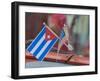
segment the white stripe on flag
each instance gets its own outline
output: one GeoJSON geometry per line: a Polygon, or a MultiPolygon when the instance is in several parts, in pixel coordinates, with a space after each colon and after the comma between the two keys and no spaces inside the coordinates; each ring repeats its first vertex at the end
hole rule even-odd
{"type": "Polygon", "coordinates": [[[44,51],[48,46],[51,42],[53,40],[50,40],[47,42],[46,43],[41,50],[37,55],[36,58],[39,58],[42,54],[44,51]]]}
{"type": "Polygon", "coordinates": [[[34,54],[34,53],[41,44],[45,38],[45,33],[38,42],[33,48],[30,53],[34,54]]]}

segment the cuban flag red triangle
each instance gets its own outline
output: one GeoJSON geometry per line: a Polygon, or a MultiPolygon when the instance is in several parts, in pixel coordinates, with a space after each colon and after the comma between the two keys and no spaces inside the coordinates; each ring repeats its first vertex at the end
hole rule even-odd
{"type": "Polygon", "coordinates": [[[45,38],[48,42],[48,40],[52,40],[56,37],[54,33],[53,35],[53,32],[49,31],[51,30],[46,27],[46,33],[45,38]]]}

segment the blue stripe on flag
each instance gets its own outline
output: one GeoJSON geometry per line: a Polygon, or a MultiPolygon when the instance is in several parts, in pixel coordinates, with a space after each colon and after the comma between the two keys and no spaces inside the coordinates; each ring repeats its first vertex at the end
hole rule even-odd
{"type": "Polygon", "coordinates": [[[30,52],[40,39],[44,34],[45,32],[45,28],[44,26],[42,30],[38,35],[32,42],[27,49],[29,52],[30,52]]]}
{"type": "Polygon", "coordinates": [[[42,61],[46,55],[51,49],[56,42],[57,40],[57,38],[56,38],[54,39],[53,39],[46,49],[45,51],[44,49],[44,51],[40,57],[37,59],[40,61],[42,61]]]}
{"type": "Polygon", "coordinates": [[[65,33],[63,29],[60,34],[60,38],[62,39],[65,35],[65,33]]]}
{"type": "Polygon", "coordinates": [[[46,43],[48,41],[44,40],[41,44],[33,54],[35,55],[33,56],[36,56],[46,43]]]}

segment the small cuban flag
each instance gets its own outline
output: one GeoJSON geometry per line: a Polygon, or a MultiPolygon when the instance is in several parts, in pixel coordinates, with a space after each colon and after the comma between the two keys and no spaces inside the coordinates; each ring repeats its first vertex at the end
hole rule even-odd
{"type": "Polygon", "coordinates": [[[27,48],[27,52],[28,51],[35,56],[38,60],[38,61],[42,61],[52,48],[54,46],[58,39],[56,35],[50,28],[45,25],[45,22],[42,27],[42,29],[38,35],[36,37],[30,44],[27,48]]]}

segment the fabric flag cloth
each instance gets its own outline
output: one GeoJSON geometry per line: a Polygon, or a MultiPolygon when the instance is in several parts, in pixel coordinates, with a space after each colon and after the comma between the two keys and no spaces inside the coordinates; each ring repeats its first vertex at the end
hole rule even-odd
{"type": "Polygon", "coordinates": [[[50,51],[57,41],[59,39],[57,37],[51,29],[45,26],[47,25],[43,24],[42,29],[38,35],[36,37],[27,48],[27,52],[28,51],[35,56],[38,60],[38,61],[42,61],[45,57],[50,51]]]}

